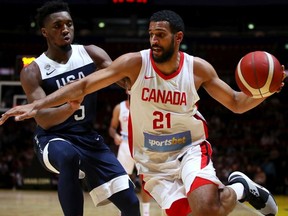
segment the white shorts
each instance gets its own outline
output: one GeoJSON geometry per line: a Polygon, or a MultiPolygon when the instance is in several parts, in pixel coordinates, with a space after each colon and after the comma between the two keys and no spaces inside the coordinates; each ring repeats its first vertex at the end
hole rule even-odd
{"type": "MultiPolygon", "coordinates": [[[[189,148],[182,158],[173,170],[172,172],[166,173],[159,171],[159,173],[147,174],[143,174],[145,184],[144,188],[147,190],[160,206],[163,209],[169,209],[174,201],[184,198],[187,198],[187,193],[189,192],[193,182],[196,177],[200,177],[208,180],[214,183],[220,187],[218,188],[223,188],[224,186],[217,176],[212,162],[210,157],[206,157],[205,159],[209,158],[208,164],[205,167],[201,168],[203,165],[203,155],[200,146],[196,146],[189,148]]],[[[209,143],[207,144],[211,147],[209,143]]],[[[161,167],[158,168],[161,169],[161,167]]]]}
{"type": "Polygon", "coordinates": [[[117,154],[117,158],[124,168],[128,175],[131,175],[133,172],[135,164],[135,162],[131,155],[128,143],[128,140],[123,140],[119,146],[118,152],[117,154]]]}

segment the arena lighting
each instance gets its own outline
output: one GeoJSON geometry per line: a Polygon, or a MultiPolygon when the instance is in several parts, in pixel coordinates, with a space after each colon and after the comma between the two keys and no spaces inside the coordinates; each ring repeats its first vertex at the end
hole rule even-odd
{"type": "Polygon", "coordinates": [[[16,58],[16,64],[15,71],[19,74],[21,72],[22,68],[23,68],[27,66],[33,61],[34,61],[36,57],[33,55],[17,55],[16,58]]]}
{"type": "Polygon", "coordinates": [[[100,28],[104,28],[105,26],[105,22],[102,22],[102,21],[98,23],[98,27],[100,28]]]}
{"type": "Polygon", "coordinates": [[[35,60],[35,57],[28,56],[24,56],[21,58],[23,65],[23,67],[25,67],[31,63],[31,62],[35,60]]]}
{"type": "Polygon", "coordinates": [[[254,23],[248,23],[247,26],[249,30],[251,30],[255,29],[255,27],[254,23]]]}

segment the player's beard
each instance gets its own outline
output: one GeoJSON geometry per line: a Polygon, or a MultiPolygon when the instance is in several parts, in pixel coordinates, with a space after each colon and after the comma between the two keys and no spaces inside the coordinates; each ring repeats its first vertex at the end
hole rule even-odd
{"type": "Polygon", "coordinates": [[[163,54],[161,56],[157,57],[156,58],[153,54],[152,56],[153,60],[157,63],[162,63],[166,62],[171,59],[175,50],[174,43],[174,38],[173,36],[170,46],[169,45],[168,49],[160,48],[163,50],[163,54]]]}

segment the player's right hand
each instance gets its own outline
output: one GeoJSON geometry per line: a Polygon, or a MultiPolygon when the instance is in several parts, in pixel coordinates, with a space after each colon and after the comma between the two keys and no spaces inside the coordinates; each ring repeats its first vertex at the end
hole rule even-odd
{"type": "Polygon", "coordinates": [[[16,106],[10,109],[4,113],[2,115],[0,119],[0,125],[4,124],[5,121],[10,117],[15,116],[15,121],[21,121],[27,119],[32,118],[36,116],[38,110],[34,109],[34,105],[32,102],[31,104],[27,104],[18,106],[16,106]]]}

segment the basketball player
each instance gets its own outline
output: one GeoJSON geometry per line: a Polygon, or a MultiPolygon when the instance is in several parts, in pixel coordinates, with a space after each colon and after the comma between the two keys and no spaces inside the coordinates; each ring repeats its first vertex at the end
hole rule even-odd
{"type": "MultiPolygon", "coordinates": [[[[134,159],[132,158],[128,143],[128,129],[129,107],[129,99],[122,101],[114,107],[110,123],[109,130],[109,135],[114,139],[114,143],[118,146],[117,158],[120,162],[126,171],[130,176],[133,174],[135,163],[134,159]],[[118,131],[119,126],[120,128],[120,135],[118,131]]],[[[141,196],[142,216],[150,216],[150,199],[151,199],[150,195],[145,192],[142,187],[140,192],[141,196]]],[[[140,180],[142,183],[141,175],[140,180]]]]}
{"type": "MultiPolygon", "coordinates": [[[[56,107],[42,110],[35,117],[38,126],[35,132],[35,147],[36,153],[42,165],[51,172],[59,174],[58,189],[59,200],[65,216],[83,216],[83,196],[80,179],[86,179],[88,189],[93,201],[96,206],[112,201],[121,211],[125,215],[135,216],[140,214],[139,201],[134,191],[134,185],[114,154],[105,143],[103,139],[93,128],[93,117],[95,113],[95,93],[84,98],[79,98],[79,105],[76,109],[67,103],[56,107]]],[[[42,98],[69,83],[87,76],[96,70],[107,67],[111,63],[111,59],[103,49],[94,45],[85,46],[72,44],[74,36],[74,26],[67,3],[59,1],[48,1],[38,10],[37,19],[41,32],[47,42],[48,49],[28,66],[21,71],[21,83],[26,94],[29,102],[42,98]]]]}
{"type": "MultiPolygon", "coordinates": [[[[50,107],[68,102],[72,109],[79,107],[77,99],[107,86],[121,79],[125,79],[129,85],[130,95],[129,143],[133,145],[132,153],[135,160],[138,173],[143,175],[145,188],[165,211],[167,215],[172,216],[180,215],[185,216],[191,212],[193,216],[218,216],[228,215],[236,205],[237,201],[247,201],[264,215],[276,215],[278,211],[277,204],[268,190],[256,184],[244,174],[236,171],[230,174],[228,179],[229,185],[224,187],[216,175],[212,160],[212,148],[207,139],[207,126],[205,120],[198,110],[197,103],[200,99],[197,92],[202,86],[209,95],[234,113],[243,113],[255,107],[265,100],[265,98],[254,99],[241,92],[233,90],[230,86],[220,79],[212,65],[203,59],[189,55],[179,50],[180,45],[184,35],[184,24],[182,18],[171,10],[163,10],[155,13],[151,16],[149,24],[150,49],[125,54],[119,57],[108,67],[69,85],[65,86],[48,96],[29,104],[10,109],[2,116],[1,125],[9,116],[16,116],[15,120],[19,121],[37,115],[44,108],[50,107]]],[[[278,91],[284,86],[283,82],[278,91]]]]}

